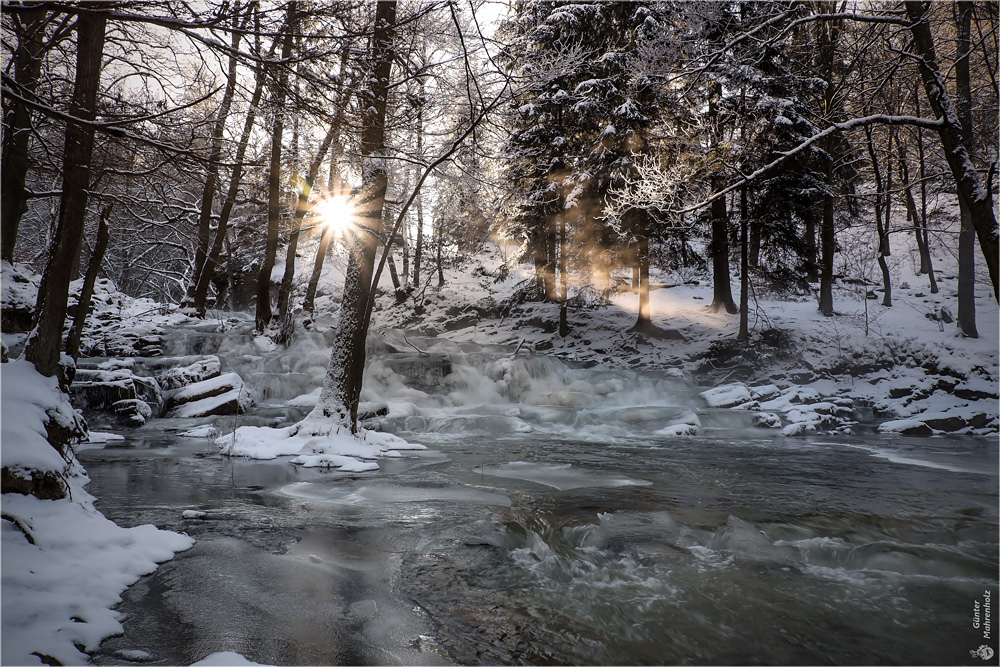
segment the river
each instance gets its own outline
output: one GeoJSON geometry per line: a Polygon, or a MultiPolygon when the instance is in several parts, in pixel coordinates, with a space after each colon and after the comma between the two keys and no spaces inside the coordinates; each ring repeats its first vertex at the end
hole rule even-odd
{"type": "MultiPolygon", "coordinates": [[[[191,534],[198,542],[128,590],[120,607],[126,633],[106,640],[92,659],[96,664],[189,664],[212,652],[234,650],[262,664],[984,664],[969,653],[988,641],[973,624],[974,606],[998,599],[997,441],[972,437],[912,438],[874,434],[792,437],[742,427],[706,429],[698,436],[669,437],[639,426],[664,406],[595,404],[586,410],[536,401],[442,407],[440,398],[433,407],[382,421],[382,427],[429,448],[381,461],[377,473],[348,474],[296,467],[283,460],[224,459],[209,438],[178,437],[193,421],[161,418],[102,448],[79,451],[101,511],[121,525],[151,524],[191,534]]],[[[575,369],[576,381],[593,385],[610,380],[601,369],[575,369]]],[[[273,396],[256,407],[259,419],[274,418],[284,399],[273,396]]]]}

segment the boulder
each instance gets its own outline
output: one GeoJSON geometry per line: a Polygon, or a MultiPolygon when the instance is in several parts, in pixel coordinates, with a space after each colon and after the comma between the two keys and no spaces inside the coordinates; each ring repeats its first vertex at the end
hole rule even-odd
{"type": "Polygon", "coordinates": [[[163,402],[160,385],[155,378],[135,375],[130,368],[118,368],[113,370],[91,369],[77,369],[69,392],[74,404],[79,407],[94,410],[115,410],[115,404],[127,400],[141,400],[154,412],[159,413],[163,402]]]}
{"type": "Polygon", "coordinates": [[[745,405],[751,402],[752,398],[750,391],[743,383],[734,383],[723,385],[701,392],[701,396],[709,407],[718,408],[728,408],[745,405]]]}
{"type": "Polygon", "coordinates": [[[167,416],[185,418],[241,414],[252,404],[252,400],[242,379],[235,373],[226,373],[213,378],[191,384],[177,391],[171,398],[171,409],[167,416]]]}
{"type": "Polygon", "coordinates": [[[140,399],[127,399],[116,402],[112,405],[117,419],[122,425],[133,427],[138,427],[143,425],[149,419],[153,416],[152,410],[148,404],[140,399]]]}
{"type": "MultiPolygon", "coordinates": [[[[213,355],[197,358],[194,362],[181,366],[174,366],[168,367],[155,374],[163,389],[170,390],[179,389],[198,382],[218,377],[221,373],[221,364],[219,358],[213,355]]],[[[183,361],[190,359],[186,357],[183,361]]]]}

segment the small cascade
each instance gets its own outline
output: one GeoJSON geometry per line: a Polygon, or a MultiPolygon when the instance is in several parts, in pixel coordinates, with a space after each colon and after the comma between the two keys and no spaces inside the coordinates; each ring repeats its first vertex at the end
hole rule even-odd
{"type": "MultiPolygon", "coordinates": [[[[643,372],[583,365],[548,356],[535,355],[508,345],[491,346],[456,342],[400,330],[380,330],[369,336],[362,401],[388,404],[388,414],[369,422],[369,426],[379,430],[426,435],[473,434],[500,436],[532,433],[600,440],[619,437],[662,438],[743,432],[782,423],[777,416],[750,409],[735,409],[707,404],[701,389],[683,371],[643,372]]],[[[175,326],[163,335],[164,353],[191,363],[200,358],[219,358],[223,372],[236,372],[245,382],[258,414],[280,415],[279,422],[296,419],[314,406],[330,360],[331,331],[298,330],[290,346],[278,346],[265,336],[254,336],[252,319],[247,313],[236,317],[175,326]]]]}

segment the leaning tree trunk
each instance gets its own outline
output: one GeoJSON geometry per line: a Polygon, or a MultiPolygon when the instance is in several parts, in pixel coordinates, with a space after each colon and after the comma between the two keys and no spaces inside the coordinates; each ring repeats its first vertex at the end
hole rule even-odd
{"type": "MultiPolygon", "coordinates": [[[[59,372],[63,328],[66,315],[71,268],[82,238],[89,195],[91,161],[95,131],[93,126],[71,121],[66,126],[64,156],[63,185],[56,234],[50,247],[38,294],[35,315],[35,325],[26,345],[25,355],[44,376],[55,376],[59,372]]],[[[104,14],[80,11],[77,20],[76,71],[72,98],[69,111],[71,116],[87,122],[95,119],[105,37],[106,19],[104,14]]]]}
{"type": "MultiPolygon", "coordinates": [[[[220,214],[215,237],[211,248],[206,259],[206,265],[199,274],[194,296],[193,306],[199,318],[205,318],[208,290],[219,263],[223,247],[227,240],[228,223],[238,194],[243,172],[243,163],[256,118],[256,113],[262,97],[265,77],[263,65],[257,67],[255,87],[251,99],[234,162],[228,190],[220,214]]],[[[255,30],[259,35],[259,13],[254,9],[255,30]]],[[[256,52],[260,54],[259,37],[256,52]]],[[[269,57],[273,52],[275,46],[273,43],[269,57]]]]}
{"type": "MultiPolygon", "coordinates": [[[[925,92],[934,113],[941,123],[937,131],[942,143],[947,161],[956,183],[960,200],[965,203],[987,265],[996,300],[1000,301],[1000,243],[998,239],[997,222],[989,193],[983,186],[964,140],[960,116],[948,92],[939,70],[932,33],[929,22],[928,7],[918,0],[908,0],[904,4],[911,23],[909,27],[925,92]]],[[[969,95],[968,91],[961,92],[957,91],[959,95],[969,95]]]]}
{"type": "Polygon", "coordinates": [[[82,333],[90,308],[93,292],[110,237],[108,221],[113,205],[109,203],[101,214],[95,248],[92,254],[78,300],[78,303],[72,326],[68,335],[66,346],[66,352],[75,362],[78,358],[82,333]]]}
{"type": "Polygon", "coordinates": [[[331,145],[340,132],[341,114],[338,112],[310,165],[308,174],[305,180],[300,186],[289,243],[286,254],[286,261],[278,296],[278,312],[282,326],[280,342],[288,344],[292,330],[292,324],[290,303],[294,277],[295,258],[301,231],[301,220],[310,209],[309,202],[319,170],[331,145]]]}
{"type": "MultiPolygon", "coordinates": [[[[31,131],[31,114],[28,108],[18,100],[11,100],[4,113],[4,130],[0,176],[0,215],[2,252],[0,258],[12,263],[20,220],[28,207],[28,192],[25,186],[26,177],[30,164],[28,148],[31,131]]],[[[52,16],[43,7],[22,12],[24,42],[19,37],[17,46],[12,55],[15,82],[22,93],[33,94],[40,79],[43,47],[44,27],[52,16]]]]}
{"type": "MultiPolygon", "coordinates": [[[[278,76],[273,98],[274,118],[271,137],[271,153],[268,174],[268,224],[264,256],[258,278],[256,313],[256,328],[261,331],[265,329],[273,317],[271,306],[271,275],[274,266],[279,234],[281,207],[281,155],[285,110],[285,101],[288,78],[287,69],[283,66],[278,76]]],[[[281,55],[281,63],[287,63],[290,57],[295,30],[296,1],[294,0],[288,4],[281,55]]]]}
{"type": "Polygon", "coordinates": [[[356,432],[358,406],[365,363],[367,330],[367,306],[374,286],[372,280],[388,180],[385,158],[385,121],[394,53],[392,46],[395,28],[396,1],[390,0],[376,4],[371,54],[371,84],[361,95],[361,151],[363,167],[357,229],[346,239],[350,250],[339,323],[335,336],[330,362],[317,405],[310,417],[356,432]]]}

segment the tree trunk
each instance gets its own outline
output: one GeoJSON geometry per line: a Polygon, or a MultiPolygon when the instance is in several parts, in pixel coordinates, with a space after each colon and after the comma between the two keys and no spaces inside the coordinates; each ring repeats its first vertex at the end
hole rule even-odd
{"type": "Polygon", "coordinates": [[[904,203],[907,211],[907,216],[912,225],[920,257],[920,273],[925,273],[929,276],[930,291],[933,295],[939,292],[929,248],[926,225],[926,221],[918,210],[914,198],[910,181],[905,146],[897,138],[897,146],[901,184],[903,192],[904,203]]]}
{"type": "MultiPolygon", "coordinates": [[[[262,98],[265,76],[263,65],[257,67],[255,85],[235,158],[229,186],[220,214],[214,241],[206,259],[206,265],[199,275],[194,297],[193,305],[198,317],[205,318],[207,296],[212,277],[217,270],[223,247],[227,242],[228,222],[235,204],[243,174],[242,166],[246,153],[256,116],[256,112],[262,98]]],[[[259,35],[259,14],[254,9],[255,29],[259,35]]],[[[236,296],[236,290],[231,290],[231,295],[236,296]]],[[[274,49],[274,43],[272,46],[270,56],[274,49]]],[[[261,51],[258,44],[257,52],[261,51]]]]}
{"type": "MultiPolygon", "coordinates": [[[[888,235],[889,223],[889,210],[892,204],[889,199],[891,188],[891,163],[887,169],[887,178],[883,182],[882,171],[879,165],[879,158],[875,149],[872,131],[870,127],[865,127],[867,146],[876,186],[875,210],[876,230],[876,257],[882,275],[884,296],[883,305],[887,307],[892,307],[890,274],[885,257],[889,255],[888,235]]],[[[890,153],[892,138],[890,135],[890,153]]]]}
{"type": "MultiPolygon", "coordinates": [[[[55,376],[59,371],[62,335],[66,314],[69,284],[69,271],[83,235],[90,185],[90,166],[94,142],[94,127],[68,121],[65,136],[63,184],[56,235],[50,247],[38,294],[35,315],[35,326],[27,342],[25,355],[44,376],[55,376]]],[[[91,122],[95,117],[105,38],[106,19],[103,14],[80,11],[77,20],[76,69],[70,115],[91,122]]]]}
{"type": "Polygon", "coordinates": [[[319,279],[321,275],[325,257],[328,252],[330,242],[333,235],[333,231],[329,226],[325,226],[323,230],[312,273],[303,304],[303,310],[311,314],[314,312],[314,305],[319,279]]]}
{"type": "MultiPolygon", "coordinates": [[[[825,191],[823,195],[823,211],[820,226],[820,293],[819,310],[826,316],[834,315],[833,296],[833,276],[834,254],[836,249],[835,234],[835,197],[834,193],[836,184],[834,162],[835,137],[831,133],[824,142],[825,158],[825,191]]],[[[837,46],[840,34],[840,20],[834,20],[818,25],[820,47],[817,54],[826,85],[823,101],[823,117],[830,122],[835,122],[839,111],[836,105],[836,93],[835,78],[837,67],[837,46]]],[[[829,3],[832,10],[835,4],[829,3]]]]}
{"type": "MultiPolygon", "coordinates": [[[[958,240],[958,286],[957,325],[964,336],[978,339],[975,298],[975,233],[970,205],[960,196],[960,228],[958,240]]],[[[972,152],[974,138],[971,109],[972,104],[969,57],[971,49],[971,23],[973,2],[958,2],[953,6],[956,14],[957,40],[956,46],[959,56],[955,62],[956,109],[961,126],[963,143],[968,152],[972,152]]]]}
{"type": "Polygon", "coordinates": [[[545,242],[546,254],[545,268],[543,276],[545,285],[545,296],[547,300],[553,300],[557,298],[556,285],[557,250],[557,222],[554,217],[550,217],[546,226],[545,242]]]}
{"type": "MultiPolygon", "coordinates": [[[[420,274],[423,249],[423,218],[422,195],[418,192],[416,202],[416,215],[417,227],[413,258],[413,284],[415,289],[419,289],[420,283],[420,274]]],[[[423,160],[423,78],[420,82],[421,92],[421,103],[418,107],[416,116],[417,150],[417,160],[423,160]]]]}
{"type": "MultiPolygon", "coordinates": [[[[729,220],[724,197],[719,197],[712,202],[710,210],[712,219],[711,224],[712,237],[711,242],[711,250],[713,269],[713,301],[710,307],[711,312],[715,313],[724,308],[727,313],[734,314],[739,312],[732,295],[731,278],[729,267],[729,243],[728,238],[729,220]]],[[[713,175],[712,180],[713,191],[718,192],[725,188],[724,178],[720,175],[713,175]]]]}
{"type": "Polygon", "coordinates": [[[804,225],[804,237],[805,259],[807,266],[807,271],[806,280],[810,283],[815,283],[819,282],[819,275],[817,271],[818,261],[817,252],[815,216],[814,208],[810,206],[803,211],[804,225]]]}
{"type": "Polygon", "coordinates": [[[749,341],[748,314],[750,254],[747,186],[743,186],[740,190],[741,206],[740,235],[740,286],[739,329],[737,340],[749,341]]]}
{"type": "MultiPolygon", "coordinates": [[[[443,219],[438,218],[435,230],[436,260],[436,268],[438,276],[438,287],[444,286],[445,282],[443,271],[443,262],[442,258],[443,244],[443,219]]],[[[538,272],[536,264],[536,278],[538,272]]]]}
{"type": "Polygon", "coordinates": [[[639,331],[648,331],[652,329],[651,314],[649,299],[649,274],[650,264],[648,236],[644,229],[638,244],[637,260],[639,277],[639,304],[637,321],[634,328],[639,331]]]}
{"type": "MultiPolygon", "coordinates": [[[[30,163],[28,149],[31,130],[31,113],[25,105],[16,100],[11,100],[4,112],[4,128],[0,177],[0,217],[2,244],[0,258],[13,263],[14,254],[20,219],[28,208],[28,195],[25,182],[30,163]]],[[[15,81],[21,91],[29,94],[35,91],[40,77],[42,60],[44,29],[51,16],[45,9],[38,8],[20,13],[24,22],[22,35],[18,36],[17,47],[12,55],[15,81]]]]}
{"type": "Polygon", "coordinates": [[[368,301],[373,295],[372,279],[388,179],[385,161],[385,122],[393,57],[392,43],[395,28],[396,2],[392,0],[376,4],[371,54],[372,62],[371,86],[361,94],[361,151],[363,162],[363,178],[359,217],[362,221],[353,237],[348,239],[350,251],[339,325],[336,332],[328,370],[317,406],[311,415],[328,421],[333,420],[337,426],[357,432],[357,412],[365,363],[368,301]]]}
{"type": "MultiPolygon", "coordinates": [[[[198,283],[201,275],[206,269],[211,231],[211,215],[218,182],[218,164],[222,153],[224,132],[232,105],[237,81],[238,58],[231,53],[229,63],[226,87],[217,114],[212,136],[211,150],[201,199],[198,226],[198,243],[196,250],[193,277],[187,288],[187,292],[182,302],[182,306],[193,306],[198,283]]],[[[238,52],[242,29],[233,30],[232,43],[232,52],[238,52]]],[[[233,23],[235,28],[239,11],[238,3],[234,11],[233,23]]]]}
{"type": "MultiPolygon", "coordinates": [[[[1000,301],[1000,247],[996,220],[989,194],[980,182],[978,174],[964,140],[962,124],[957,110],[949,95],[940,73],[926,6],[918,0],[908,0],[904,4],[911,23],[910,30],[926,95],[934,113],[941,120],[941,125],[937,131],[942,143],[947,161],[956,183],[960,200],[964,201],[988,268],[995,299],[1000,301]]],[[[960,91],[956,86],[956,92],[964,106],[969,90],[960,91]]]]}
{"type": "Polygon", "coordinates": [[[559,287],[559,301],[560,305],[559,316],[558,332],[561,337],[567,337],[569,332],[567,306],[568,296],[567,253],[568,242],[566,237],[567,231],[566,227],[565,216],[560,216],[559,223],[560,244],[559,249],[559,260],[558,264],[560,284],[559,287]]]}
{"type": "Polygon", "coordinates": [[[108,221],[113,204],[108,204],[101,214],[96,242],[92,253],[79,298],[74,320],[67,339],[66,352],[75,362],[79,356],[79,351],[82,334],[89,312],[94,288],[108,244],[110,236],[108,221]]]}
{"type": "MultiPolygon", "coordinates": [[[[281,206],[281,162],[282,140],[285,111],[285,101],[288,78],[287,70],[283,66],[278,76],[272,100],[274,115],[271,138],[271,152],[268,176],[268,224],[265,251],[258,278],[256,313],[256,328],[261,331],[265,329],[273,317],[271,305],[271,275],[273,270],[279,237],[281,206]]],[[[296,1],[292,0],[288,5],[287,10],[281,57],[283,64],[290,59],[295,30],[296,1]]]]}
{"type": "Polygon", "coordinates": [[[330,147],[340,134],[342,118],[342,109],[339,109],[314,158],[310,164],[308,174],[299,187],[298,198],[286,255],[285,265],[278,296],[278,308],[279,318],[282,323],[282,340],[278,341],[287,344],[293,329],[290,304],[295,272],[295,259],[301,231],[301,221],[310,208],[309,202],[318,173],[330,147]]]}
{"type": "MultiPolygon", "coordinates": [[[[820,228],[820,250],[821,258],[819,310],[826,316],[832,316],[834,313],[832,288],[833,284],[833,272],[835,245],[834,210],[834,196],[830,193],[825,193],[823,199],[823,215],[820,228]]],[[[827,186],[832,187],[833,175],[832,159],[827,159],[827,186]]]]}
{"type": "Polygon", "coordinates": [[[415,288],[419,288],[420,282],[420,275],[424,241],[423,238],[423,220],[422,197],[418,194],[416,202],[416,210],[417,228],[415,240],[413,259],[413,284],[415,288]]]}

